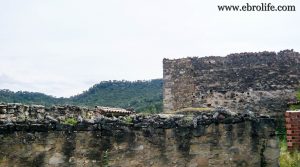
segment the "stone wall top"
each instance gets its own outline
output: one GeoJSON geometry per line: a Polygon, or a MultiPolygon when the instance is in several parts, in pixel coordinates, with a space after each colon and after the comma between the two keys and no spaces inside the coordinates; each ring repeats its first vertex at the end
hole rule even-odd
{"type": "Polygon", "coordinates": [[[224,108],[217,108],[204,112],[187,112],[188,114],[181,113],[175,114],[145,114],[117,115],[105,115],[96,110],[74,106],[54,106],[50,108],[46,108],[42,106],[30,106],[19,104],[10,104],[8,105],[1,105],[0,110],[0,129],[1,133],[17,131],[58,131],[67,130],[86,131],[101,130],[105,129],[109,130],[121,128],[147,128],[147,127],[168,129],[169,128],[183,127],[196,128],[199,126],[222,123],[227,124],[233,124],[248,121],[256,122],[265,121],[272,123],[274,121],[266,115],[256,115],[250,112],[240,113],[238,114],[224,108]],[[3,109],[9,109],[6,111],[3,109]]]}

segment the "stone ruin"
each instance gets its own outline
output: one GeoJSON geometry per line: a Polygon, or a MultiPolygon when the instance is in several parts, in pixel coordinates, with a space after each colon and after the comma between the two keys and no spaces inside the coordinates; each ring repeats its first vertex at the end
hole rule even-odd
{"type": "Polygon", "coordinates": [[[277,53],[273,52],[245,53],[235,54],[231,54],[225,57],[209,56],[211,57],[191,57],[171,60],[167,58],[163,60],[164,99],[163,100],[165,113],[179,110],[183,108],[191,107],[200,108],[212,108],[220,106],[226,107],[232,111],[237,112],[251,111],[257,113],[268,114],[272,116],[280,114],[287,110],[287,104],[295,95],[295,90],[300,87],[300,54],[291,50],[285,50],[277,53]]]}
{"type": "Polygon", "coordinates": [[[77,121],[82,122],[82,121],[91,122],[97,117],[102,116],[102,117],[106,116],[108,117],[127,116],[134,113],[133,111],[129,111],[125,109],[99,106],[92,108],[73,106],[68,105],[62,106],[54,106],[46,108],[45,106],[41,105],[26,105],[19,103],[9,103],[7,104],[0,104],[0,123],[5,125],[14,124],[40,124],[59,123],[63,123],[66,119],[71,118],[77,121]]]}
{"type": "Polygon", "coordinates": [[[236,113],[224,108],[216,108],[209,111],[190,114],[142,114],[130,113],[126,110],[102,107],[97,107],[92,109],[75,106],[54,106],[49,108],[39,105],[27,105],[11,103],[0,105],[0,166],[43,166],[47,167],[58,166],[83,166],[92,167],[96,166],[131,167],[149,166],[153,167],[172,166],[186,166],[190,167],[197,166],[222,166],[226,167],[255,166],[278,166],[279,149],[274,127],[274,119],[264,116],[256,115],[252,112],[236,113]],[[125,115],[109,115],[117,112],[128,113],[125,115]],[[109,112],[107,116],[103,111],[109,112]],[[69,124],[68,120],[73,120],[69,124]]]}
{"type": "Polygon", "coordinates": [[[5,132],[24,131],[43,131],[64,130],[68,130],[68,128],[77,129],[83,128],[85,130],[100,130],[105,128],[109,129],[113,126],[133,126],[136,128],[150,127],[159,128],[170,128],[185,127],[196,128],[203,125],[209,125],[215,123],[220,123],[233,124],[248,121],[256,121],[262,119],[272,119],[264,115],[256,115],[251,112],[235,113],[225,108],[218,107],[205,112],[192,112],[186,115],[187,112],[179,112],[175,114],[155,114],[149,115],[141,113],[137,115],[135,112],[120,108],[97,106],[93,108],[66,105],[64,106],[57,106],[47,107],[40,105],[26,105],[19,103],[0,104],[0,134],[5,132]],[[71,125],[66,122],[69,118],[75,121],[75,123],[71,125]]]}
{"type": "Polygon", "coordinates": [[[280,151],[278,141],[275,132],[275,119],[269,116],[286,110],[288,104],[298,104],[300,101],[294,100],[295,90],[299,88],[300,54],[291,50],[286,50],[278,53],[270,52],[231,54],[226,57],[220,57],[188,58],[172,60],[164,59],[164,109],[165,113],[148,115],[118,108],[110,108],[98,106],[94,108],[87,108],[75,106],[55,106],[48,108],[40,105],[0,104],[0,166],[72,166],[93,166],[132,167],[149,166],[153,167],[170,166],[185,166],[189,167],[204,166],[222,166],[226,167],[255,166],[279,166],[278,160],[280,151]]]}

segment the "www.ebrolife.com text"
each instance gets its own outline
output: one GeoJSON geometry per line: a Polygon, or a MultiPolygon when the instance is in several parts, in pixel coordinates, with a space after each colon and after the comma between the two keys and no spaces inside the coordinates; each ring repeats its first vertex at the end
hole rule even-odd
{"type": "Polygon", "coordinates": [[[273,5],[272,3],[268,3],[254,4],[247,3],[244,5],[218,5],[217,7],[219,11],[224,11],[224,12],[228,11],[245,12],[253,11],[266,12],[285,12],[296,11],[296,6],[294,5],[273,5]]]}

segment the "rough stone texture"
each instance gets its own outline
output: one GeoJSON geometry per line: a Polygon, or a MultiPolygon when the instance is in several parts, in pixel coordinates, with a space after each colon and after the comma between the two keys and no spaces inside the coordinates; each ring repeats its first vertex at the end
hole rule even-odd
{"type": "Polygon", "coordinates": [[[38,132],[17,132],[0,134],[0,166],[57,166],[61,167],[74,166],[105,166],[106,163],[111,167],[142,167],[146,166],[159,167],[165,166],[190,167],[210,166],[239,167],[243,166],[247,167],[260,166],[278,166],[279,147],[274,132],[268,119],[262,120],[255,122],[247,121],[234,124],[211,124],[207,126],[199,126],[196,128],[174,128],[170,129],[156,128],[141,128],[137,129],[130,127],[117,128],[108,130],[88,131],[60,131],[38,132]]]}
{"type": "Polygon", "coordinates": [[[274,127],[274,119],[264,116],[258,116],[250,112],[236,113],[224,108],[215,108],[210,111],[191,113],[187,115],[177,114],[157,114],[153,115],[133,114],[129,116],[109,117],[99,114],[98,110],[71,106],[56,106],[49,108],[41,106],[30,106],[19,104],[2,104],[1,108],[0,121],[0,166],[54,166],[65,167],[69,166],[88,167],[96,166],[127,167],[137,167],[150,166],[154,167],[169,166],[185,167],[214,166],[234,167],[247,166],[278,166],[279,149],[274,127]],[[76,123],[71,125],[65,122],[69,119],[77,119],[76,123]]]}
{"type": "Polygon", "coordinates": [[[207,57],[199,58],[195,57],[171,60],[164,59],[163,63],[164,67],[164,111],[175,111],[187,107],[211,107],[222,106],[227,107],[233,111],[238,112],[242,112],[248,110],[256,112],[273,114],[277,112],[284,112],[287,108],[287,101],[294,96],[295,89],[300,88],[300,54],[291,50],[286,50],[278,53],[272,52],[249,53],[233,54],[223,57],[207,57]]]}
{"type": "Polygon", "coordinates": [[[160,128],[177,128],[179,127],[194,128],[201,125],[209,125],[213,123],[219,123],[232,124],[247,121],[256,121],[260,119],[268,118],[268,116],[260,115],[256,115],[250,112],[238,113],[233,112],[225,108],[220,107],[204,112],[193,112],[185,111],[180,114],[161,114],[154,114],[150,115],[140,114],[133,114],[125,116],[121,116],[117,113],[117,117],[113,116],[108,117],[99,112],[97,108],[95,109],[84,108],[76,106],[54,106],[50,108],[45,108],[44,106],[36,105],[29,106],[18,103],[13,103],[9,104],[2,104],[0,110],[7,110],[11,111],[0,114],[0,133],[4,133],[18,131],[65,131],[74,130],[78,131],[105,130],[109,130],[115,127],[130,126],[136,128],[143,128],[147,127],[160,128]]]}

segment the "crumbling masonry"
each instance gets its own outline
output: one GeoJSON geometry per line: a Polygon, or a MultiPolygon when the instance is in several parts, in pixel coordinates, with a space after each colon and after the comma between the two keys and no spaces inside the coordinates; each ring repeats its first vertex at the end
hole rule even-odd
{"type": "Polygon", "coordinates": [[[276,113],[286,111],[287,107],[287,103],[294,95],[295,89],[299,88],[300,84],[299,80],[300,76],[300,54],[291,50],[285,50],[277,53],[273,52],[245,53],[235,54],[231,54],[225,57],[193,57],[170,60],[165,58],[163,62],[164,94],[164,111],[168,112],[177,110],[188,107],[214,107],[221,106],[226,107],[235,112],[239,112],[250,111],[258,113],[267,113],[271,115],[276,115],[276,113]]]}

